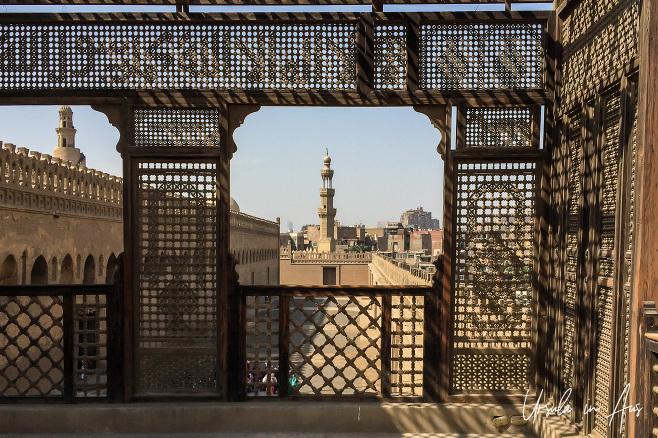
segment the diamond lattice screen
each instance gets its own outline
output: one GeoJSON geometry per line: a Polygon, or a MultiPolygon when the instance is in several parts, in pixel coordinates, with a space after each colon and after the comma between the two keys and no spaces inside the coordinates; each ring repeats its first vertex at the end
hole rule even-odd
{"type": "Polygon", "coordinates": [[[533,271],[536,176],[535,164],[523,162],[497,163],[459,163],[457,169],[456,256],[456,275],[454,299],[454,320],[453,355],[451,367],[453,393],[483,390],[521,390],[528,389],[532,346],[533,271]]]}
{"type": "Polygon", "coordinates": [[[0,297],[0,369],[0,396],[62,396],[64,392],[64,370],[63,319],[62,297],[33,297],[20,296],[16,297],[0,297]]]}
{"type": "Polygon", "coordinates": [[[497,89],[542,88],[543,67],[542,28],[541,24],[481,24],[429,24],[421,26],[420,80],[422,89],[497,89]]]}
{"type": "Polygon", "coordinates": [[[217,267],[216,263],[217,229],[216,211],[217,167],[215,162],[173,160],[164,162],[140,162],[136,173],[137,217],[136,268],[137,276],[138,392],[154,392],[171,390],[214,391],[216,386],[217,328],[217,267]]]}
{"type": "Polygon", "coordinates": [[[292,394],[297,395],[313,394],[318,395],[381,394],[381,299],[369,297],[291,297],[289,322],[290,340],[290,361],[291,375],[297,379],[297,385],[292,388],[292,394]]]}

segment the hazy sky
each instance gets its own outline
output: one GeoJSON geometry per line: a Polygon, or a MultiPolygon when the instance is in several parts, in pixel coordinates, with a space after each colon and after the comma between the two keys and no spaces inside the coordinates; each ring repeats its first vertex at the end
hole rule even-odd
{"type": "MultiPolygon", "coordinates": [[[[398,220],[403,211],[421,206],[434,213],[435,217],[441,217],[443,163],[435,148],[440,140],[440,132],[432,127],[427,117],[408,108],[354,108],[266,107],[248,117],[234,135],[238,149],[231,162],[231,193],[243,212],[271,220],[280,217],[284,229],[291,220],[295,230],[308,223],[318,223],[317,209],[320,205],[319,192],[325,147],[329,150],[335,172],[334,181],[337,220],[348,225],[360,223],[373,227],[380,220],[398,220]]],[[[0,140],[51,155],[57,143],[58,106],[0,106],[0,140]]],[[[116,150],[118,131],[108,123],[105,116],[85,106],[72,106],[77,145],[86,156],[88,167],[117,175],[122,173],[121,157],[116,150]]]]}

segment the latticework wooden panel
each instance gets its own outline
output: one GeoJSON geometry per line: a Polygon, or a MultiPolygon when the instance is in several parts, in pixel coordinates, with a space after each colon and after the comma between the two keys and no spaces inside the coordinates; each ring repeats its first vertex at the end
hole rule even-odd
{"type": "Polygon", "coordinates": [[[135,134],[135,145],[139,147],[174,147],[178,146],[191,147],[220,147],[218,110],[161,108],[163,109],[138,109],[134,111],[135,134]]]}
{"type": "Polygon", "coordinates": [[[247,396],[269,396],[278,394],[278,387],[277,374],[279,366],[279,298],[268,296],[246,296],[247,314],[246,348],[247,366],[247,396]]]}
{"type": "Polygon", "coordinates": [[[402,296],[392,295],[391,324],[391,396],[423,396],[423,388],[424,326],[424,296],[402,296]]]}
{"type": "Polygon", "coordinates": [[[0,89],[120,88],[141,89],[149,88],[218,89],[306,89],[351,90],[356,88],[356,23],[335,23],[321,24],[288,23],[284,24],[212,24],[182,25],[160,24],[118,25],[114,24],[18,25],[0,25],[0,65],[0,89]]]}
{"type": "Polygon", "coordinates": [[[421,26],[420,80],[422,88],[431,89],[500,89],[541,88],[543,67],[542,28],[541,24],[529,24],[481,23],[464,25],[446,24],[430,24],[421,26]]]}
{"type": "Polygon", "coordinates": [[[75,368],[74,372],[75,392],[77,396],[94,397],[107,396],[107,312],[106,297],[102,295],[82,295],[77,297],[74,306],[74,362],[75,368]]]}
{"type": "Polygon", "coordinates": [[[532,334],[534,231],[536,184],[536,164],[527,162],[504,162],[500,163],[460,163],[457,167],[457,201],[455,247],[456,277],[454,299],[453,359],[451,364],[452,390],[456,392],[475,390],[520,390],[528,387],[529,381],[532,334]],[[510,363],[505,368],[514,370],[514,374],[500,379],[497,361],[517,362],[514,366],[510,363]],[[481,349],[498,349],[496,354],[480,354],[481,349]],[[462,362],[469,356],[474,360],[465,367],[462,362]]]}
{"type": "Polygon", "coordinates": [[[292,394],[297,395],[313,394],[317,395],[326,394],[337,395],[362,394],[381,395],[381,299],[370,297],[291,297],[290,302],[291,313],[289,318],[290,344],[290,366],[292,375],[297,379],[298,384],[292,388],[292,394]]]}
{"type": "Polygon", "coordinates": [[[138,273],[137,312],[138,391],[143,392],[180,389],[204,391],[216,387],[217,325],[217,299],[216,258],[217,236],[216,203],[217,171],[215,162],[172,160],[164,162],[139,162],[136,173],[137,218],[136,264],[138,273]]]}
{"type": "MultiPolygon", "coordinates": [[[[615,220],[619,211],[617,199],[620,165],[621,99],[619,90],[605,99],[603,129],[603,141],[601,154],[602,182],[601,198],[600,241],[601,249],[598,261],[598,278],[614,284],[615,264],[614,251],[616,244],[616,231],[615,220]]],[[[597,315],[595,374],[595,404],[602,408],[594,413],[594,429],[603,436],[608,436],[609,422],[608,413],[614,390],[611,386],[614,374],[614,343],[613,322],[618,304],[615,299],[615,288],[598,285],[597,294],[597,315]]]]}
{"type": "Polygon", "coordinates": [[[604,80],[620,76],[633,58],[637,56],[639,4],[639,0],[585,0],[577,4],[574,10],[564,21],[564,43],[565,47],[563,89],[563,108],[568,111],[579,97],[587,94],[604,80]]]}
{"type": "Polygon", "coordinates": [[[530,108],[468,108],[466,114],[466,147],[531,147],[531,113],[530,108]]]}
{"type": "Polygon", "coordinates": [[[63,396],[64,390],[63,306],[61,297],[35,297],[20,296],[16,297],[0,297],[0,369],[0,396],[63,396]]]}
{"type": "Polygon", "coordinates": [[[565,286],[563,301],[563,353],[562,380],[561,384],[563,391],[573,387],[574,367],[574,345],[576,330],[576,312],[578,293],[577,277],[578,273],[578,244],[580,221],[582,152],[581,112],[576,112],[569,117],[568,134],[568,186],[566,240],[565,286]]]}
{"type": "Polygon", "coordinates": [[[374,86],[379,89],[404,89],[406,85],[407,69],[406,34],[407,30],[405,25],[400,25],[388,24],[375,27],[374,53],[375,57],[374,86]]]}

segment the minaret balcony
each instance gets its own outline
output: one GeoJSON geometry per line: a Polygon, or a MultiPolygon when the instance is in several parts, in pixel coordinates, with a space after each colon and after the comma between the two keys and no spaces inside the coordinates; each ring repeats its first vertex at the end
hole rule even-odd
{"type": "Polygon", "coordinates": [[[324,208],[318,208],[318,214],[319,214],[321,218],[328,216],[335,216],[336,212],[336,208],[328,208],[330,209],[324,208]]]}
{"type": "Polygon", "coordinates": [[[320,195],[323,196],[334,196],[335,192],[335,189],[331,188],[321,188],[320,191],[320,195]]]}

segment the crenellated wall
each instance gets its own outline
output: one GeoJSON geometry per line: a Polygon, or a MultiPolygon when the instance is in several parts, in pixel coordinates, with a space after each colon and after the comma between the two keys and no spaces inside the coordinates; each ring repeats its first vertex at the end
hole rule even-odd
{"type": "Polygon", "coordinates": [[[103,283],[110,281],[116,268],[116,258],[123,250],[122,201],[122,179],[102,172],[23,148],[7,143],[0,150],[0,284],[61,283],[103,283]]]}

